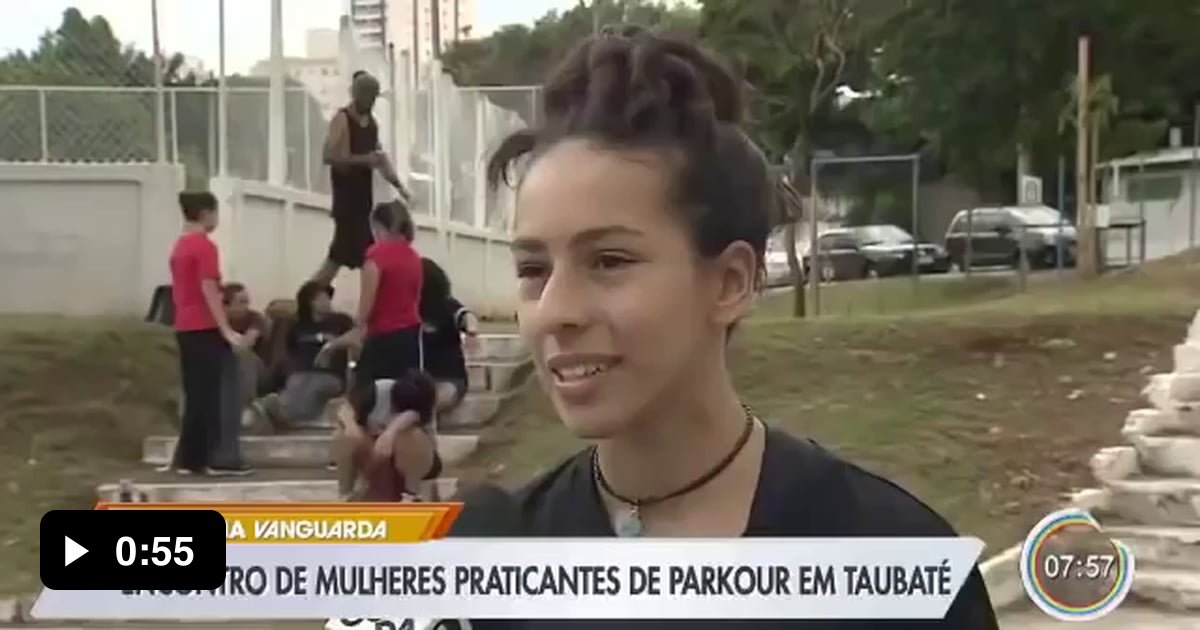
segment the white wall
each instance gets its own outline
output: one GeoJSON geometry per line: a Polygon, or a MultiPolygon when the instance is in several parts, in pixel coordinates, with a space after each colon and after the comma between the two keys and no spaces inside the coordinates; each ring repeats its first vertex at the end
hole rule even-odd
{"type": "MultiPolygon", "coordinates": [[[[328,196],[264,183],[227,178],[213,178],[211,188],[221,201],[222,217],[215,237],[221,249],[223,274],[228,279],[246,284],[257,308],[273,299],[292,297],[299,286],[313,274],[326,256],[333,229],[328,196]]],[[[516,287],[507,237],[450,222],[439,225],[437,219],[428,215],[414,215],[417,226],[416,248],[424,255],[438,262],[450,276],[457,297],[480,312],[513,312],[516,287]]],[[[357,272],[342,271],[336,283],[335,301],[339,308],[353,312],[357,297],[357,272]]]]}
{"type": "MultiPolygon", "coordinates": [[[[183,184],[183,169],[167,165],[0,164],[0,296],[0,313],[97,315],[102,314],[144,315],[155,286],[169,284],[168,253],[182,226],[176,197],[183,184]]],[[[214,237],[220,249],[224,279],[246,283],[258,308],[275,298],[290,298],[324,260],[333,229],[328,195],[231,178],[213,178],[210,187],[221,203],[220,223],[214,237]]],[[[517,289],[506,237],[425,215],[418,215],[417,249],[446,268],[459,298],[481,312],[512,312],[517,289]]],[[[357,301],[357,273],[343,271],[337,280],[337,305],[352,312],[357,301]]]]}
{"type": "Polygon", "coordinates": [[[146,164],[0,164],[0,296],[0,313],[145,314],[154,286],[168,281],[167,256],[180,224],[176,195],[183,183],[183,170],[177,166],[146,164]]]}

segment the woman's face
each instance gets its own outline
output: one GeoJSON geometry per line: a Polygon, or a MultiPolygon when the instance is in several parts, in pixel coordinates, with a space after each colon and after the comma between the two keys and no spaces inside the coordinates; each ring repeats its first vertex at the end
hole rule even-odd
{"type": "Polygon", "coordinates": [[[325,291],[318,291],[312,300],[311,305],[312,311],[314,315],[321,316],[328,315],[331,311],[331,299],[329,293],[325,291]]]}
{"type": "Polygon", "coordinates": [[[240,291],[231,297],[227,306],[227,316],[231,318],[239,318],[243,317],[249,312],[250,306],[250,298],[247,291],[240,291]]]}
{"type": "Polygon", "coordinates": [[[519,191],[513,248],[519,286],[518,318],[521,335],[532,353],[541,382],[546,387],[561,418],[570,430],[584,438],[607,438],[619,433],[652,405],[683,394],[703,348],[725,333],[717,319],[719,272],[707,261],[699,261],[689,234],[677,211],[670,207],[663,160],[651,152],[615,152],[572,139],[550,149],[532,164],[519,191]]]}

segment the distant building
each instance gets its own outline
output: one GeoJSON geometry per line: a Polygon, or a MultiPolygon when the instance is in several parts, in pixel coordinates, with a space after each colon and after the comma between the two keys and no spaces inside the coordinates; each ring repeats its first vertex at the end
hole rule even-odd
{"type": "Polygon", "coordinates": [[[1097,175],[1104,204],[1101,208],[1111,226],[1146,223],[1144,237],[1136,230],[1109,230],[1109,259],[1124,258],[1128,247],[1133,257],[1138,257],[1141,243],[1145,242],[1145,258],[1149,260],[1173,254],[1200,244],[1200,147],[1176,146],[1141,153],[1108,161],[1097,165],[1097,175]]]}
{"type": "Polygon", "coordinates": [[[306,36],[305,56],[311,59],[327,59],[339,57],[339,34],[337,29],[329,28],[308,29],[306,36]]]}
{"type": "MultiPolygon", "coordinates": [[[[350,17],[358,41],[365,46],[385,47],[389,44],[394,45],[397,54],[412,52],[414,29],[416,25],[417,49],[421,60],[431,59],[433,51],[433,0],[347,0],[347,13],[350,17]],[[414,22],[414,1],[418,13],[414,22]]],[[[437,0],[442,50],[458,39],[468,39],[477,35],[477,25],[476,0],[437,0]]]]}
{"type": "MultiPolygon", "coordinates": [[[[321,115],[326,119],[330,119],[338,108],[344,105],[349,97],[348,81],[342,76],[338,51],[338,31],[331,29],[312,29],[306,34],[306,57],[284,57],[284,73],[290,79],[301,84],[321,108],[321,115]]],[[[270,73],[270,60],[263,60],[256,63],[251,69],[250,76],[268,77],[270,73]]]]}

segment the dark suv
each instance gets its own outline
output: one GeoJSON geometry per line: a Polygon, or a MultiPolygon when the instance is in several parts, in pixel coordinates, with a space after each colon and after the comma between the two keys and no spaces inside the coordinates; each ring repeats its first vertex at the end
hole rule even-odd
{"type": "Polygon", "coordinates": [[[946,233],[945,247],[955,265],[965,270],[969,253],[971,266],[1011,265],[1015,267],[1020,264],[1020,247],[1023,246],[1030,268],[1045,268],[1057,266],[1058,256],[1061,251],[1064,266],[1074,266],[1076,252],[1077,236],[1075,226],[1066,220],[1058,210],[1045,206],[979,208],[957,212],[946,233]]]}
{"type": "MultiPolygon", "coordinates": [[[[914,251],[914,237],[905,230],[895,225],[869,225],[827,230],[818,237],[818,249],[822,263],[818,267],[822,280],[827,281],[907,274],[912,272],[912,259],[914,251]]],[[[943,248],[932,243],[918,243],[915,248],[918,258],[918,270],[922,273],[944,273],[951,267],[950,260],[943,248]]],[[[809,268],[809,257],[806,253],[803,261],[806,272],[809,268]]]]}

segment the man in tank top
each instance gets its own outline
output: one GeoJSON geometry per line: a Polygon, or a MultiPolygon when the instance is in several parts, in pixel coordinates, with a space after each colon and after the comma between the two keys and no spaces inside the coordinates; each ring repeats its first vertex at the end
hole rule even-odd
{"type": "Polygon", "coordinates": [[[332,196],[332,212],[335,228],[326,259],[312,280],[329,287],[341,267],[356,269],[362,266],[366,250],[373,241],[369,218],[373,205],[373,174],[377,169],[407,202],[409,193],[400,181],[391,163],[380,147],[378,126],[372,114],[373,105],[380,92],[380,83],[365,70],[354,73],[351,91],[353,102],[337,111],[331,122],[324,149],[324,161],[330,168],[332,196]]]}

